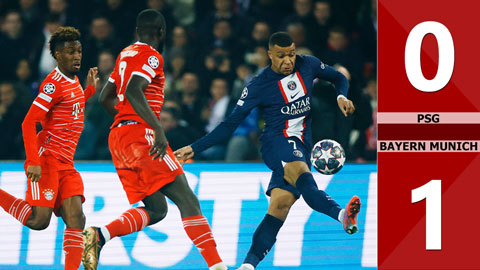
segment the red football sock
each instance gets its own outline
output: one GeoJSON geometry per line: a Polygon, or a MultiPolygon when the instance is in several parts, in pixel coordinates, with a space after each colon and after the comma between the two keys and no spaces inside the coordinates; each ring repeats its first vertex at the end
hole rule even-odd
{"type": "Polygon", "coordinates": [[[193,216],[184,218],[182,220],[186,233],[196,246],[207,263],[208,267],[216,264],[222,262],[220,257],[216,248],[216,243],[207,220],[204,216],[193,216]]]}
{"type": "Polygon", "coordinates": [[[0,188],[0,206],[7,212],[18,220],[24,225],[27,221],[29,217],[32,212],[31,206],[25,201],[21,199],[15,197],[4,191],[0,188]]]}
{"type": "Polygon", "coordinates": [[[117,236],[121,236],[136,232],[141,230],[149,224],[150,218],[148,214],[145,209],[140,207],[136,207],[128,210],[122,214],[119,218],[113,221],[109,224],[105,226],[108,230],[110,234],[109,240],[117,236]]]}
{"type": "Polygon", "coordinates": [[[82,235],[82,229],[67,228],[64,232],[63,250],[65,251],[65,270],[77,270],[80,266],[81,262],[82,254],[84,247],[82,235]]]}

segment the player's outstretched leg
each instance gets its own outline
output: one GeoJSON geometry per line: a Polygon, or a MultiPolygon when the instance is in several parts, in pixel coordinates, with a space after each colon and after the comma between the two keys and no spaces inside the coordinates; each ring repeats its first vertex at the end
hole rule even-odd
{"type": "Polygon", "coordinates": [[[199,201],[188,185],[184,173],[176,177],[175,181],[164,186],[161,191],[176,204],[180,211],[184,228],[189,237],[198,249],[205,260],[210,270],[223,270],[228,269],[221,259],[216,248],[216,243],[207,220],[201,213],[199,201]]]}
{"type": "Polygon", "coordinates": [[[252,244],[242,265],[237,269],[242,270],[252,270],[256,268],[258,264],[262,261],[271,249],[276,241],[277,234],[283,225],[285,220],[292,205],[295,203],[296,199],[294,195],[288,191],[278,188],[274,188],[270,194],[271,197],[267,214],[257,228],[252,239],[252,244]]]}
{"type": "Polygon", "coordinates": [[[360,199],[356,196],[353,197],[349,204],[347,204],[347,209],[341,209],[337,202],[329,196],[326,192],[319,190],[311,173],[309,172],[303,172],[298,178],[296,182],[296,188],[299,190],[305,201],[312,209],[325,214],[342,223],[347,233],[352,234],[358,231],[358,228],[356,220],[357,215],[360,210],[360,199]],[[349,219],[344,219],[346,214],[349,219]],[[344,225],[346,221],[348,224],[344,225]]]}
{"type": "Polygon", "coordinates": [[[0,205],[5,211],[11,215],[21,223],[26,226],[27,221],[32,213],[32,207],[24,200],[15,197],[1,189],[0,190],[0,205]]]}
{"type": "Polygon", "coordinates": [[[85,246],[82,258],[83,263],[86,270],[95,270],[98,266],[100,252],[106,242],[114,238],[136,232],[141,230],[147,226],[152,225],[162,220],[167,215],[167,205],[165,197],[160,191],[158,191],[142,200],[146,207],[138,207],[130,209],[123,213],[119,218],[114,220],[106,226],[100,227],[89,227],[83,231],[83,237],[85,246]]]}

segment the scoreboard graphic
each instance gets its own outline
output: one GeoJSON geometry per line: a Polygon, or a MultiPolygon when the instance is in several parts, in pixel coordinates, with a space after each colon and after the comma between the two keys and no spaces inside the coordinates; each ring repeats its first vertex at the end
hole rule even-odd
{"type": "Polygon", "coordinates": [[[480,269],[480,262],[475,256],[477,244],[475,226],[480,219],[475,210],[479,184],[480,166],[480,92],[478,88],[478,72],[476,66],[480,57],[479,49],[480,39],[476,29],[480,1],[438,1],[432,0],[412,1],[378,0],[378,212],[378,269],[480,269]]]}

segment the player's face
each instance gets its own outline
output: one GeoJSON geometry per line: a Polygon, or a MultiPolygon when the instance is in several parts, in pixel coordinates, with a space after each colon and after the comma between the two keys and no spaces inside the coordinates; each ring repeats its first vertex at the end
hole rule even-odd
{"type": "Polygon", "coordinates": [[[59,67],[64,71],[70,74],[76,74],[80,70],[82,57],[82,46],[80,41],[69,41],[65,42],[63,48],[56,52],[56,56],[58,63],[59,67]]]}
{"type": "Polygon", "coordinates": [[[287,47],[282,47],[275,45],[269,49],[268,53],[270,60],[271,58],[272,63],[271,67],[274,72],[280,73],[284,75],[288,75],[292,73],[295,66],[296,53],[295,49],[295,45],[293,42],[292,45],[287,47]]]}

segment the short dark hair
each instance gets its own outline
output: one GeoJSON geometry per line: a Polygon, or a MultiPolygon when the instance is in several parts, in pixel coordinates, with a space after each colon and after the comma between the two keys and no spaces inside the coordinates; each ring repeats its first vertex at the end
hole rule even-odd
{"type": "Polygon", "coordinates": [[[269,48],[274,47],[272,46],[277,45],[281,47],[289,47],[293,42],[292,38],[290,36],[287,32],[276,32],[270,37],[269,42],[269,48]]]}
{"type": "Polygon", "coordinates": [[[55,51],[60,47],[64,45],[64,42],[67,42],[80,40],[81,35],[78,29],[77,29],[73,27],[60,27],[58,30],[53,33],[51,37],[49,42],[51,55],[56,59],[55,55],[55,51]]]}
{"type": "Polygon", "coordinates": [[[152,32],[153,31],[157,31],[160,29],[164,29],[166,28],[166,24],[164,16],[158,11],[153,9],[147,9],[142,11],[138,14],[136,23],[137,31],[139,35],[144,34],[148,34],[152,32]]]}

